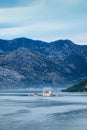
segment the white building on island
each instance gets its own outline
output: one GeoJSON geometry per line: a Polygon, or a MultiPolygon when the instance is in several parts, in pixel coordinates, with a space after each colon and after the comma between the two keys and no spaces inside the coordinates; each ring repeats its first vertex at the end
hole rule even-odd
{"type": "Polygon", "coordinates": [[[43,91],[43,96],[48,96],[46,97],[50,96],[54,96],[51,91],[43,91]]]}

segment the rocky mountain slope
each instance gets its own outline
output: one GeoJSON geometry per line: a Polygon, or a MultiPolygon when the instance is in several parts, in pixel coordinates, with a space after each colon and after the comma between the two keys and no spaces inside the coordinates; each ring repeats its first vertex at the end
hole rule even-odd
{"type": "Polygon", "coordinates": [[[72,41],[68,40],[59,40],[54,42],[48,43],[41,41],[28,39],[26,38],[16,38],[18,39],[8,40],[0,40],[0,88],[4,88],[25,87],[36,86],[34,87],[49,86],[55,86],[59,87],[64,86],[68,86],[72,84],[76,83],[87,77],[87,46],[82,46],[74,44],[72,41]]]}

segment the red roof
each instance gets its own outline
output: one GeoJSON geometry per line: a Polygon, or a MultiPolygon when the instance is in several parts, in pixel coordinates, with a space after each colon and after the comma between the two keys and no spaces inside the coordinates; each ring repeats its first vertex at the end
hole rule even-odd
{"type": "Polygon", "coordinates": [[[50,93],[47,91],[43,92],[46,93],[50,93]]]}

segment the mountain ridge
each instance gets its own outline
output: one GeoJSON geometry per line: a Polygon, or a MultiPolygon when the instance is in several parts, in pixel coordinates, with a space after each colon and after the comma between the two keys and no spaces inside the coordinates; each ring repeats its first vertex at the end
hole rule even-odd
{"type": "Polygon", "coordinates": [[[87,46],[79,45],[73,43],[72,41],[68,40],[58,40],[50,43],[42,41],[29,39],[27,38],[15,38],[17,39],[9,40],[1,40],[0,38],[0,63],[1,71],[0,69],[1,74],[0,79],[1,88],[5,88],[6,86],[11,87],[11,85],[12,83],[12,87],[22,86],[24,87],[35,86],[55,86],[59,87],[64,86],[69,86],[72,84],[77,83],[87,77],[87,69],[86,71],[87,63],[87,46]],[[4,72],[4,74],[6,69],[7,81],[5,79],[4,81],[4,76],[3,72],[4,72]],[[9,71],[8,70],[9,75],[7,75],[7,68],[9,71]],[[9,83],[8,84],[8,79],[10,80],[9,82],[11,81],[11,83],[9,83]],[[19,77],[15,75],[17,74],[21,78],[17,78],[19,77]],[[13,75],[11,80],[11,74],[16,76],[14,76],[13,75]],[[15,79],[13,79],[13,77],[15,77],[15,79]],[[12,70],[13,74],[11,72],[12,70]],[[16,78],[17,82],[15,80],[16,78]],[[13,81],[13,85],[12,82],[12,80],[13,81]]]}

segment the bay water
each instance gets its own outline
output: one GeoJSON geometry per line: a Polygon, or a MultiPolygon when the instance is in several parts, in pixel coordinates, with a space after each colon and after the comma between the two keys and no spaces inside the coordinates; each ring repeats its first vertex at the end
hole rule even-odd
{"type": "Polygon", "coordinates": [[[29,93],[14,93],[10,92],[12,93],[0,93],[0,130],[87,130],[87,94],[75,93],[60,93],[62,92],[57,93],[57,96],[53,97],[34,96],[29,96],[29,93]]]}

